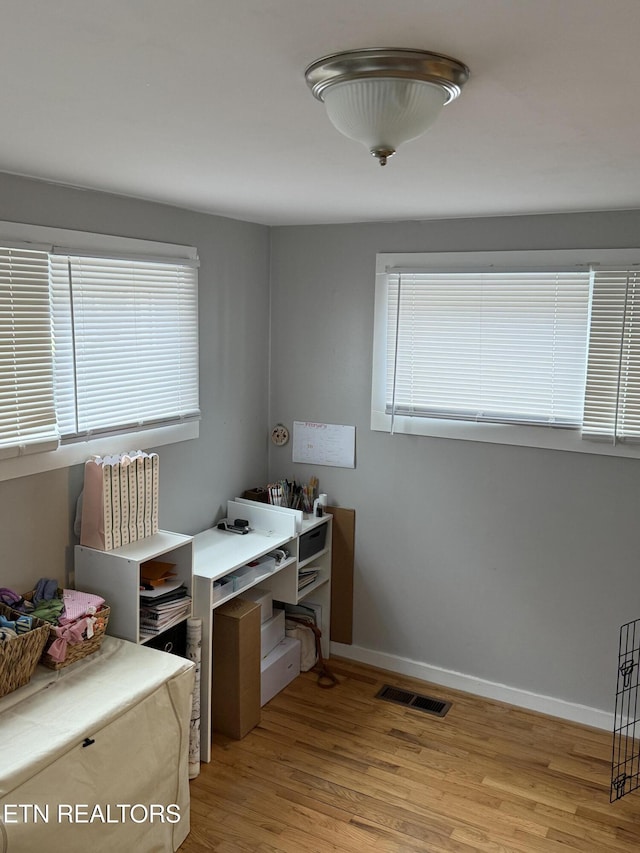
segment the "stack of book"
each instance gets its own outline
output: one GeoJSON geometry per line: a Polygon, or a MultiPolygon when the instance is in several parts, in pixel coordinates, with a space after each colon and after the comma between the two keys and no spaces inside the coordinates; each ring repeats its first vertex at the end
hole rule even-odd
{"type": "Polygon", "coordinates": [[[191,611],[191,599],[185,584],[178,580],[166,582],[158,587],[150,589],[140,589],[140,640],[148,639],[159,634],[188,617],[191,611]]]}
{"type": "Polygon", "coordinates": [[[320,570],[316,568],[306,568],[298,571],[298,592],[313,583],[317,578],[320,570]]]}

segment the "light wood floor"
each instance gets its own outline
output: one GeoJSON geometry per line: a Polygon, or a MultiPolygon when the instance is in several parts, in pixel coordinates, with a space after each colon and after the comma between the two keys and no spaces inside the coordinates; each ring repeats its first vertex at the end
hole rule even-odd
{"type": "Polygon", "coordinates": [[[303,674],[263,708],[261,725],[239,742],[215,735],[212,761],[192,783],[191,834],[181,848],[182,853],[250,851],[254,853],[336,853],[424,851],[431,853],[544,853],[640,851],[640,789],[613,804],[609,802],[611,734],[343,661],[331,661],[341,685],[328,691],[317,687],[313,673],[303,674]],[[450,712],[442,719],[373,698],[384,682],[454,702],[450,712]]]}

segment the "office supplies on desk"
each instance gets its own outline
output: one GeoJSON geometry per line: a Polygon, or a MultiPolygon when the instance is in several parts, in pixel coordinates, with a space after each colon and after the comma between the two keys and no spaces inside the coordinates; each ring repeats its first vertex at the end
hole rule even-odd
{"type": "Polygon", "coordinates": [[[248,520],[237,518],[232,522],[227,519],[223,519],[217,523],[217,527],[218,529],[243,535],[249,533],[251,530],[248,520]]]}
{"type": "Polygon", "coordinates": [[[140,637],[144,639],[161,633],[190,614],[191,606],[191,599],[184,583],[179,580],[169,580],[161,587],[140,591],[140,637]]]}
{"type": "Polygon", "coordinates": [[[186,589],[183,582],[179,579],[174,580],[170,580],[160,587],[153,588],[149,590],[140,590],[140,597],[141,603],[146,604],[174,599],[186,595],[186,589]]]}
{"type": "Polygon", "coordinates": [[[300,570],[298,573],[298,591],[300,591],[317,580],[319,573],[318,569],[313,568],[311,569],[300,570]]]}
{"type": "Polygon", "coordinates": [[[307,484],[299,484],[295,481],[290,481],[283,479],[267,485],[266,490],[269,505],[300,510],[311,514],[318,489],[318,477],[312,476],[307,484]]]}
{"type": "Polygon", "coordinates": [[[324,493],[318,496],[314,501],[313,506],[313,515],[318,517],[322,517],[324,513],[325,509],[327,505],[327,495],[324,493]]]}
{"type": "Polygon", "coordinates": [[[148,560],[140,566],[140,576],[141,584],[148,588],[154,588],[162,586],[166,592],[166,585],[168,581],[176,577],[175,564],[156,560],[148,560]]]}

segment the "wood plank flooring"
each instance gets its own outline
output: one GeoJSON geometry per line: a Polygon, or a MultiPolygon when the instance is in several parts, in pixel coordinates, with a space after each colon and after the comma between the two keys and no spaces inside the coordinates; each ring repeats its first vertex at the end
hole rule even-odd
{"type": "Polygon", "coordinates": [[[332,690],[319,689],[314,673],[304,673],[263,708],[261,724],[240,742],[215,734],[211,761],[191,784],[191,833],[180,849],[181,853],[244,853],[412,853],[417,850],[432,853],[565,853],[576,850],[585,853],[640,852],[640,790],[612,804],[609,800],[611,734],[334,658],[330,663],[341,683],[332,690]],[[444,719],[373,698],[385,682],[454,703],[444,719]]]}

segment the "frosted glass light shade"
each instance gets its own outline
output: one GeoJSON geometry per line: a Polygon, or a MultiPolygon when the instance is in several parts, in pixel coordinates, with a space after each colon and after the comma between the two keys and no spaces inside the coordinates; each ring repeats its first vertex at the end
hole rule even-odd
{"type": "Polygon", "coordinates": [[[452,57],[427,51],[394,47],[388,48],[365,48],[326,55],[311,63],[305,70],[305,79],[314,97],[324,103],[331,122],[345,136],[362,142],[383,166],[399,145],[422,134],[436,119],[444,105],[458,97],[470,74],[468,67],[452,57]]]}
{"type": "Polygon", "coordinates": [[[324,91],[323,98],[328,115],[332,123],[342,134],[363,144],[376,156],[390,156],[403,143],[420,136],[437,118],[447,99],[447,93],[441,86],[424,81],[393,78],[376,78],[355,80],[332,85],[324,91]]]}

